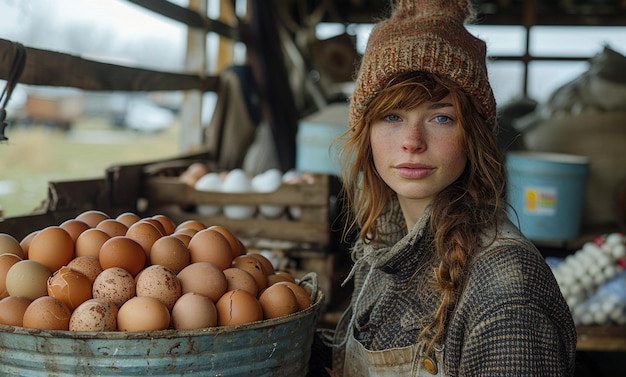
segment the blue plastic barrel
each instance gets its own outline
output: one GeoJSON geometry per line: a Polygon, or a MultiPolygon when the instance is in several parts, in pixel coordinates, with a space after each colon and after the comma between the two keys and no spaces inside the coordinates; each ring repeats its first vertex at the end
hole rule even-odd
{"type": "Polygon", "coordinates": [[[508,176],[507,193],[507,200],[512,207],[510,217],[513,222],[519,225],[520,229],[525,236],[532,240],[557,241],[563,241],[575,238],[580,234],[589,166],[589,159],[584,156],[566,154],[539,152],[524,152],[508,152],[506,158],[506,167],[508,176]]]}

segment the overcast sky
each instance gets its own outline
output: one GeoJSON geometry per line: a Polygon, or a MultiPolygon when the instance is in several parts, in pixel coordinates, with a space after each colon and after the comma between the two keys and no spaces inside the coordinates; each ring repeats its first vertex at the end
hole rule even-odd
{"type": "Polygon", "coordinates": [[[91,59],[155,69],[182,70],[184,62],[186,31],[185,26],[123,0],[0,0],[0,13],[3,17],[0,23],[0,38],[16,41],[28,46],[80,55],[91,59]]]}

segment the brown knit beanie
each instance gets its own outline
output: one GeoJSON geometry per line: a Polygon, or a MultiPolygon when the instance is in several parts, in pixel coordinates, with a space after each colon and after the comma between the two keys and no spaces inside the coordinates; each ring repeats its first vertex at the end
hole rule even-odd
{"type": "Polygon", "coordinates": [[[465,22],[469,22],[474,14],[470,0],[397,0],[391,17],[378,23],[372,31],[357,76],[355,89],[350,102],[350,125],[351,129],[369,104],[390,79],[400,74],[417,71],[433,73],[451,80],[464,89],[467,94],[474,97],[481,105],[479,110],[492,126],[495,126],[496,112],[495,100],[488,78],[486,63],[486,46],[484,42],[470,34],[465,27],[465,22]]]}

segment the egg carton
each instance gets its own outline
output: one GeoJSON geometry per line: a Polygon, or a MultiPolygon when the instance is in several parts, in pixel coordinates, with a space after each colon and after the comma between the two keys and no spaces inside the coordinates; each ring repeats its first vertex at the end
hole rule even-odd
{"type": "Polygon", "coordinates": [[[597,238],[594,242],[586,242],[581,249],[570,255],[553,267],[554,276],[571,311],[575,322],[579,325],[605,324],[614,323],[626,326],[626,303],[625,278],[623,262],[626,255],[626,237],[619,233],[611,233],[597,238]]]}

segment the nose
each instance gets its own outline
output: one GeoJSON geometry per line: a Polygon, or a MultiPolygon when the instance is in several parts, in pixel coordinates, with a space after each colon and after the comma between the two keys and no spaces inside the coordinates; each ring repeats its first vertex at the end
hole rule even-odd
{"type": "Polygon", "coordinates": [[[404,132],[402,143],[402,147],[403,151],[410,153],[414,153],[421,152],[425,151],[427,145],[424,131],[423,127],[416,123],[412,123],[406,125],[404,132]]]}

